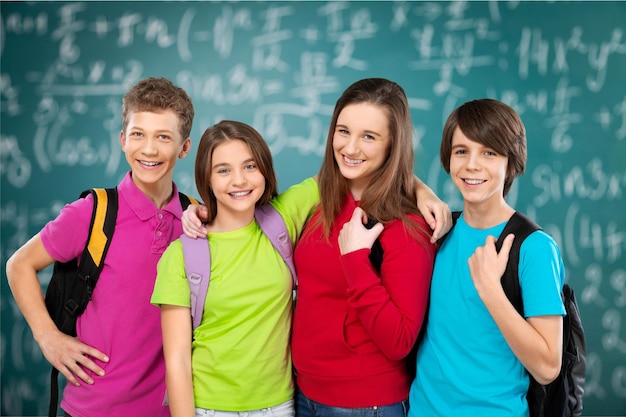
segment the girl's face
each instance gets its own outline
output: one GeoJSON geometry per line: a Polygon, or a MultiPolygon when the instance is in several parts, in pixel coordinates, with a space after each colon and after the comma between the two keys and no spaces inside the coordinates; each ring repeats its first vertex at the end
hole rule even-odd
{"type": "Polygon", "coordinates": [[[355,200],[360,200],[363,192],[370,182],[373,176],[383,164],[388,155],[391,139],[389,133],[387,114],[380,106],[365,102],[347,105],[341,111],[338,117],[333,137],[333,144],[334,156],[342,175],[348,180],[351,193],[355,200]]]}
{"type": "Polygon", "coordinates": [[[504,202],[503,192],[508,162],[508,158],[485,146],[466,137],[458,127],[453,134],[450,161],[450,174],[453,182],[462,194],[466,205],[487,208],[491,206],[500,205],[504,202]]]}
{"type": "Polygon", "coordinates": [[[265,178],[259,170],[256,162],[248,145],[240,140],[229,140],[215,147],[212,154],[212,162],[210,178],[210,185],[217,201],[217,209],[218,217],[238,218],[244,215],[246,219],[254,213],[255,204],[263,195],[265,188],[265,178]]]}

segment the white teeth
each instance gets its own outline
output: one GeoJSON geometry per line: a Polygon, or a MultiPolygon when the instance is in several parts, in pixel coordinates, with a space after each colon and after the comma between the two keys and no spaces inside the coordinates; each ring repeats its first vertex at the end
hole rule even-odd
{"type": "Polygon", "coordinates": [[[140,161],[143,165],[150,166],[154,166],[159,165],[159,162],[145,161],[140,161]]]}
{"type": "Polygon", "coordinates": [[[249,194],[251,192],[249,191],[241,191],[243,192],[238,192],[230,193],[231,196],[236,197],[242,197],[249,194]]]}
{"type": "Polygon", "coordinates": [[[353,164],[357,164],[363,162],[363,160],[359,159],[351,159],[345,156],[344,155],[344,160],[348,163],[353,164]]]}
{"type": "Polygon", "coordinates": [[[474,179],[465,179],[464,181],[469,184],[471,185],[475,185],[480,184],[484,182],[484,180],[474,179]]]}

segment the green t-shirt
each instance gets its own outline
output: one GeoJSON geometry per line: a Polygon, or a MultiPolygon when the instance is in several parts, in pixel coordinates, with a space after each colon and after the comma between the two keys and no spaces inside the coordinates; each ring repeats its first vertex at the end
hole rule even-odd
{"type": "MultiPolygon", "coordinates": [[[[291,357],[289,345],[292,314],[292,279],[289,269],[255,221],[236,231],[208,234],[211,254],[211,278],[201,323],[194,333],[192,348],[193,389],[196,407],[228,411],[254,410],[274,406],[293,398],[291,357]]],[[[181,243],[178,238],[166,250],[158,265],[158,273],[151,302],[156,305],[166,304],[190,307],[190,292],[185,274],[181,243]]],[[[296,242],[306,222],[319,202],[318,184],[312,179],[293,186],[271,202],[284,219],[292,241],[296,242]]]]}

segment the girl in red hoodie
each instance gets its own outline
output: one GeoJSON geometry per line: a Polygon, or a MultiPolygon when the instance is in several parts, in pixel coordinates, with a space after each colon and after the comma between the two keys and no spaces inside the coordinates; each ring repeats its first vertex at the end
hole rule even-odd
{"type": "Polygon", "coordinates": [[[296,411],[298,417],[374,416],[382,412],[385,416],[405,417],[408,410],[408,395],[412,377],[408,364],[408,357],[418,337],[426,312],[435,248],[429,240],[429,228],[417,209],[413,170],[412,124],[406,95],[399,85],[388,80],[376,78],[361,80],[350,86],[337,101],[330,125],[325,155],[319,175],[320,205],[306,227],[295,251],[295,260],[299,282],[292,337],[292,352],[297,384],[296,411]],[[384,251],[379,273],[368,257],[377,238],[384,251]],[[363,225],[370,219],[379,222],[369,230],[363,225]]]}

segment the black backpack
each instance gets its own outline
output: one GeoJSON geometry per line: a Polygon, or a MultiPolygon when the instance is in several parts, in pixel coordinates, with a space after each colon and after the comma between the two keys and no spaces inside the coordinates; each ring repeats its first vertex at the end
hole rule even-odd
{"type": "MultiPolygon", "coordinates": [[[[52,319],[61,331],[72,336],[76,336],[76,319],[84,312],[93,292],[104,264],[104,260],[114,232],[118,207],[118,196],[116,188],[95,188],[81,192],[80,199],[90,194],[94,197],[94,204],[88,238],[79,263],[76,259],[66,262],[55,262],[52,276],[46,291],[45,300],[46,307],[52,319]]],[[[58,370],[52,366],[51,375],[49,417],[57,416],[58,400],[58,370]]],[[[191,203],[198,203],[195,199],[179,192],[179,197],[183,210],[191,203]]]]}
{"type": "MultiPolygon", "coordinates": [[[[547,385],[541,385],[529,374],[530,382],[527,397],[531,417],[579,417],[582,413],[586,366],[586,344],[583,326],[573,290],[569,285],[565,284],[561,295],[567,315],[563,319],[563,346],[561,370],[559,376],[551,383],[547,385]]],[[[523,240],[533,232],[542,228],[525,215],[515,212],[504,228],[496,243],[497,252],[502,246],[503,240],[508,234],[513,233],[515,237],[505,272],[501,280],[503,288],[508,298],[519,313],[524,317],[524,310],[519,283],[518,269],[520,250],[523,240]]],[[[461,212],[453,212],[453,218],[454,224],[461,212]]]]}

